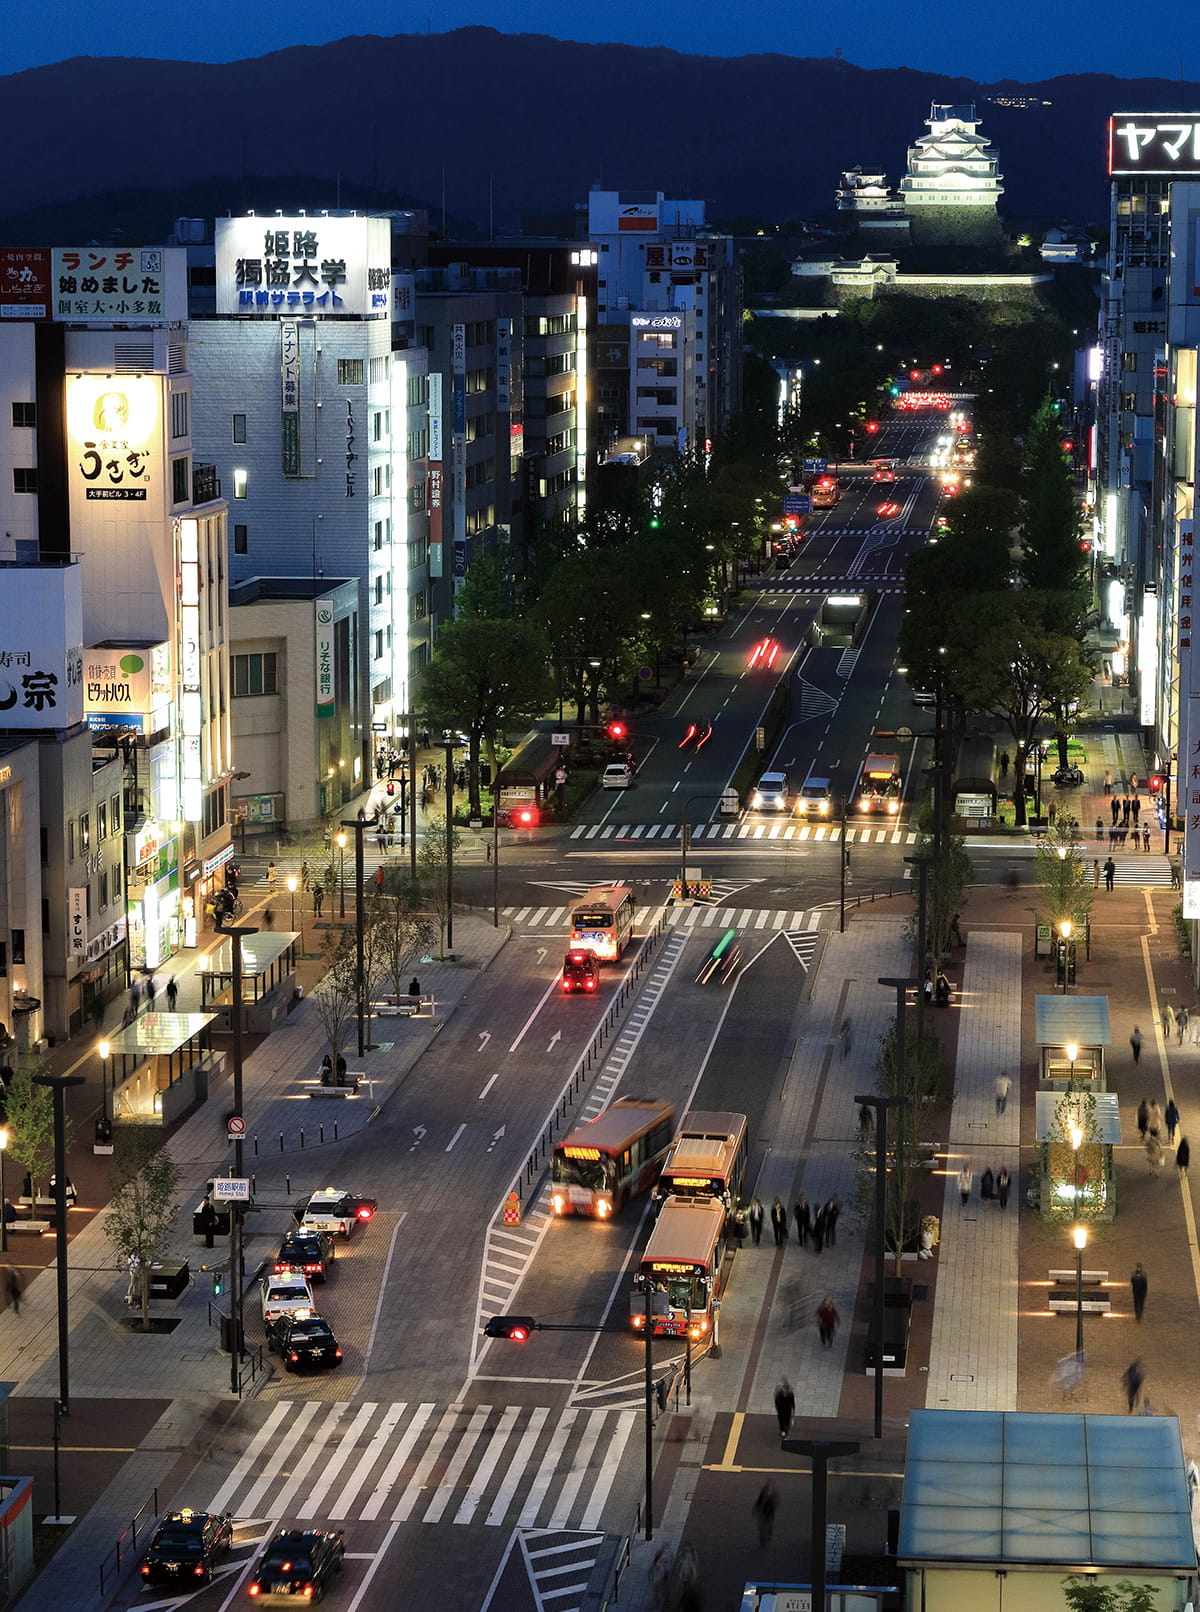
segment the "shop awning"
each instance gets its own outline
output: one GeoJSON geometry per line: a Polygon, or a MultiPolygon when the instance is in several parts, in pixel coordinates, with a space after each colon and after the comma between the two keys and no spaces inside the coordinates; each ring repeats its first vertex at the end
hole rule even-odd
{"type": "MultiPolygon", "coordinates": [[[[297,932],[264,931],[242,938],[242,974],[247,979],[267,973],[275,962],[301,938],[297,932]]],[[[202,961],[205,965],[200,971],[219,978],[232,978],[233,966],[233,942],[226,940],[202,961]]]]}
{"type": "MultiPolygon", "coordinates": [[[[1119,1100],[1117,1092],[1090,1091],[1078,1094],[1081,1099],[1081,1129],[1089,1114],[1097,1134],[1087,1139],[1117,1146],[1122,1141],[1119,1111],[1119,1100]]],[[[1076,1094],[1059,1091],[1038,1091],[1036,1095],[1036,1137],[1039,1142],[1046,1140],[1055,1122],[1055,1118],[1061,1104],[1070,1103],[1076,1094]]]]}
{"type": "Polygon", "coordinates": [[[1059,995],[1040,995],[1036,997],[1035,1040],[1039,1046],[1066,1046],[1072,1043],[1082,1046],[1109,1046],[1111,1042],[1107,996],[1059,995]]]}

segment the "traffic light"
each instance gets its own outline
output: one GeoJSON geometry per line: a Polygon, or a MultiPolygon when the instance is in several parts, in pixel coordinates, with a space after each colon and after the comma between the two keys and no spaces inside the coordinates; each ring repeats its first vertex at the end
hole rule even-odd
{"type": "Polygon", "coordinates": [[[515,815],[516,826],[523,828],[531,828],[537,826],[539,819],[538,810],[533,806],[522,806],[517,811],[515,815]]]}
{"type": "Polygon", "coordinates": [[[939,364],[932,365],[932,375],[941,375],[943,368],[943,366],[939,364]]]}
{"type": "Polygon", "coordinates": [[[651,530],[655,530],[659,528],[661,523],[657,514],[651,514],[649,521],[649,527],[651,530]]]}
{"type": "Polygon", "coordinates": [[[879,428],[879,423],[873,420],[868,420],[865,428],[868,434],[874,434],[878,432],[879,428]]]}
{"type": "Polygon", "coordinates": [[[1163,781],[1161,775],[1152,775],[1148,780],[1148,786],[1151,794],[1156,795],[1160,793],[1163,781]]]}
{"type": "Polygon", "coordinates": [[[223,1296],[225,1289],[225,1275],[223,1271],[219,1270],[213,1270],[211,1279],[212,1293],[212,1298],[219,1298],[223,1296]]]}
{"type": "Polygon", "coordinates": [[[627,728],[623,723],[616,721],[608,723],[607,732],[609,740],[615,744],[623,743],[627,736],[627,728]]]}
{"type": "Polygon", "coordinates": [[[395,792],[394,781],[389,780],[386,785],[386,792],[389,797],[393,796],[395,792]]]}
{"type": "Polygon", "coordinates": [[[538,1325],[534,1318],[529,1316],[493,1316],[487,1321],[484,1328],[485,1337],[521,1342],[527,1341],[531,1333],[538,1325]]]}

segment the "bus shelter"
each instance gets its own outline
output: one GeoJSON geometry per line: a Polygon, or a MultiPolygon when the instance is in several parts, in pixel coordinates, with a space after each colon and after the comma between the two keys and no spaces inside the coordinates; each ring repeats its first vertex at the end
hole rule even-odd
{"type": "MultiPolygon", "coordinates": [[[[243,1026],[250,1034],[268,1034],[284,1020],[294,999],[297,932],[260,931],[241,939],[243,1026]]],[[[227,939],[217,949],[197,963],[203,1006],[214,1009],[222,1030],[232,1031],[233,967],[233,941],[227,939]]]]}
{"type": "Polygon", "coordinates": [[[1039,1204],[1042,1216],[1103,1221],[1114,1219],[1116,1206],[1115,1148],[1121,1141],[1118,1093],[1076,1088],[1068,1091],[1039,1091],[1036,1095],[1036,1132],[1040,1159],[1039,1204]]]}
{"type": "Polygon", "coordinates": [[[1105,1049],[1112,1043],[1107,996],[1038,995],[1035,1000],[1035,1038],[1039,1051],[1039,1085],[1042,1090],[1063,1091],[1074,1085],[1101,1091],[1106,1088],[1105,1049]]]}
{"type": "Polygon", "coordinates": [[[108,1038],[108,1056],[104,1059],[106,1088],[111,1078],[111,1111],[114,1122],[122,1124],[169,1124],[207,1097],[210,1085],[223,1075],[225,1057],[211,1048],[212,1013],[159,1012],[148,1011],[108,1038]]]}

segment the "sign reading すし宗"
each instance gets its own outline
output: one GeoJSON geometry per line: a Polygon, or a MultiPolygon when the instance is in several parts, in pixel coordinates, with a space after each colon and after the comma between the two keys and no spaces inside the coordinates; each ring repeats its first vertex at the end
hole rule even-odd
{"type": "Polygon", "coordinates": [[[315,605],[315,649],[316,713],[317,717],[332,717],[335,713],[335,682],[333,652],[333,610],[327,601],[317,601],[315,605]]]}
{"type": "Polygon", "coordinates": [[[289,218],[240,217],[215,220],[217,315],[320,316],[390,317],[391,293],[390,225],[388,219],[360,217],[326,217],[318,215],[289,218]]]}

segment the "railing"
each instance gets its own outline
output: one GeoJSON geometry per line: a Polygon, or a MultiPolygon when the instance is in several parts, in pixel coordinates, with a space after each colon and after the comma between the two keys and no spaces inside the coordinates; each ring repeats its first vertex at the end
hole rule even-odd
{"type": "Polygon", "coordinates": [[[243,1343],[244,1351],[238,1373],[238,1393],[240,1397],[249,1381],[251,1385],[265,1368],[265,1358],[262,1344],[247,1351],[243,1343]]]}
{"type": "Polygon", "coordinates": [[[137,1511],[112,1548],[105,1554],[98,1567],[100,1593],[104,1597],[108,1588],[120,1574],[127,1556],[137,1550],[139,1531],[144,1535],[148,1524],[152,1528],[157,1521],[159,1514],[158,1491],[156,1486],[151,1496],[137,1511]]]}
{"type": "Polygon", "coordinates": [[[192,503],[201,504],[217,500],[221,497],[221,484],[215,465],[192,462],[192,503]]]}

